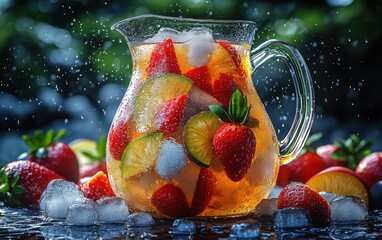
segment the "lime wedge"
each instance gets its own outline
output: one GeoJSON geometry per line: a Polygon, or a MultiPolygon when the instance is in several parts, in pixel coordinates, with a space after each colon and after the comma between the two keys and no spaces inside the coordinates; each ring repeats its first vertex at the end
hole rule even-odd
{"type": "Polygon", "coordinates": [[[154,166],[161,146],[161,141],[163,137],[163,133],[153,133],[141,137],[134,140],[127,146],[123,153],[121,161],[122,178],[127,179],[143,172],[154,166]]]}

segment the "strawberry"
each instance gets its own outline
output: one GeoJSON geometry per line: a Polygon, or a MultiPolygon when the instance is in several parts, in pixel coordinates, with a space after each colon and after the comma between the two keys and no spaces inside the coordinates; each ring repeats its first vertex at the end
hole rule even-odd
{"type": "Polygon", "coordinates": [[[213,95],[213,91],[211,83],[211,78],[209,74],[209,71],[207,66],[203,66],[196,68],[192,69],[182,75],[189,78],[193,81],[196,86],[210,94],[213,95]]]}
{"type": "Polygon", "coordinates": [[[54,171],[63,177],[68,181],[77,182],[79,178],[79,165],[76,157],[74,153],[68,145],[62,142],[58,142],[59,139],[65,135],[66,131],[62,129],[56,135],[52,129],[45,134],[40,131],[36,131],[34,136],[23,135],[23,139],[30,148],[28,152],[24,153],[19,156],[19,159],[23,159],[26,158],[31,161],[42,165],[54,171]]]}
{"type": "Polygon", "coordinates": [[[367,184],[369,188],[372,188],[374,184],[381,180],[382,180],[382,152],[375,152],[363,158],[359,163],[355,170],[355,172],[359,178],[360,178],[367,184]]]}
{"type": "Polygon", "coordinates": [[[84,194],[85,197],[91,199],[95,201],[103,197],[110,197],[115,196],[114,192],[111,187],[109,180],[106,175],[106,174],[101,171],[99,171],[85,183],[82,185],[81,189],[84,194]]]}
{"type": "Polygon", "coordinates": [[[182,118],[186,103],[188,96],[189,95],[185,94],[178,97],[173,98],[167,101],[158,107],[156,119],[155,121],[160,131],[163,132],[166,136],[170,136],[174,133],[175,133],[177,129],[182,118]]]}
{"type": "MultiPolygon", "coordinates": [[[[306,142],[305,146],[298,157],[293,161],[283,166],[283,168],[288,168],[289,174],[289,179],[285,179],[285,175],[279,175],[277,180],[279,182],[285,184],[292,181],[305,183],[307,181],[313,176],[326,168],[326,166],[322,158],[316,154],[315,149],[311,147],[312,143],[322,137],[320,133],[310,136],[306,142]],[[279,178],[284,178],[283,180],[279,179],[279,178]]],[[[284,171],[286,170],[281,170],[284,171]]]]}
{"type": "Polygon", "coordinates": [[[170,217],[184,217],[189,216],[190,208],[185,195],[182,189],[170,183],[167,183],[159,188],[152,194],[151,201],[152,205],[161,213],[170,217]]]}
{"type": "Polygon", "coordinates": [[[291,207],[298,207],[306,209],[309,213],[310,216],[313,223],[322,223],[327,222],[330,218],[331,211],[328,203],[320,194],[313,190],[308,186],[297,182],[293,182],[288,185],[281,191],[279,196],[277,200],[277,207],[280,209],[291,207]]]}
{"type": "Polygon", "coordinates": [[[228,110],[219,105],[209,105],[210,110],[216,114],[219,118],[227,123],[223,124],[216,132],[213,138],[213,147],[226,172],[228,178],[235,182],[239,181],[245,177],[252,163],[256,148],[256,139],[251,129],[244,125],[247,121],[249,117],[249,113],[251,106],[247,107],[247,98],[241,94],[239,90],[236,90],[232,95],[228,110]]]}
{"type": "Polygon", "coordinates": [[[0,180],[0,200],[4,202],[7,205],[14,207],[27,206],[34,207],[38,207],[38,202],[43,192],[51,180],[58,179],[64,179],[55,172],[38,163],[26,160],[21,160],[10,163],[0,170],[1,179],[0,180]]]}
{"type": "Polygon", "coordinates": [[[284,187],[290,182],[290,171],[287,165],[284,165],[279,168],[279,171],[276,184],[279,186],[284,187]]]}
{"type": "Polygon", "coordinates": [[[329,144],[321,146],[316,149],[317,154],[321,157],[326,164],[327,167],[336,166],[344,166],[354,170],[361,159],[371,153],[370,147],[372,146],[372,142],[367,140],[363,140],[354,134],[352,134],[348,139],[344,140],[338,140],[333,143],[335,144],[329,144]]]}
{"type": "Polygon", "coordinates": [[[106,155],[106,139],[105,137],[101,137],[98,142],[96,148],[97,152],[98,153],[94,154],[91,152],[86,151],[82,151],[82,155],[83,153],[87,158],[91,160],[92,163],[88,165],[83,166],[80,170],[80,179],[88,176],[92,176],[98,172],[98,171],[102,171],[103,172],[107,175],[107,171],[105,159],[106,155]]]}
{"type": "Polygon", "coordinates": [[[326,168],[326,166],[322,159],[314,152],[310,151],[306,151],[295,159],[295,160],[286,165],[289,169],[290,173],[289,181],[293,181],[305,183],[307,181],[313,176],[326,168]]]}
{"type": "Polygon", "coordinates": [[[191,204],[191,215],[197,215],[203,212],[207,207],[214,194],[216,183],[216,178],[213,173],[213,172],[205,168],[201,168],[197,181],[196,186],[191,204]]]}
{"type": "Polygon", "coordinates": [[[233,44],[229,42],[224,40],[218,40],[217,42],[225,49],[226,49],[232,58],[233,61],[239,72],[239,75],[243,75],[244,73],[244,71],[241,62],[241,58],[239,54],[236,49],[231,45],[233,44]]]}
{"type": "Polygon", "coordinates": [[[162,42],[157,44],[154,49],[151,56],[149,63],[146,69],[147,74],[149,78],[151,77],[158,76],[162,74],[167,73],[181,74],[180,68],[177,60],[174,45],[172,39],[166,39],[162,42]]]}
{"type": "Polygon", "coordinates": [[[217,79],[215,79],[213,87],[213,96],[225,107],[229,107],[230,99],[235,89],[238,89],[237,85],[236,85],[234,77],[230,75],[224,73],[220,73],[217,79]]]}
{"type": "Polygon", "coordinates": [[[109,152],[113,159],[120,161],[121,159],[124,151],[127,145],[129,144],[130,140],[127,130],[127,122],[122,120],[114,123],[112,125],[109,132],[108,139],[109,152]]]}

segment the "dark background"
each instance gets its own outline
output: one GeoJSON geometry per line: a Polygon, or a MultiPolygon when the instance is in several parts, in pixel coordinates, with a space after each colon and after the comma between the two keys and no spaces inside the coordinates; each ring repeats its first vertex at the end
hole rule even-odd
{"type": "MultiPolygon", "coordinates": [[[[21,138],[22,134],[32,133],[35,129],[66,128],[68,133],[64,140],[68,142],[78,138],[98,139],[100,135],[107,135],[112,118],[127,87],[131,73],[131,61],[127,46],[122,35],[109,29],[112,24],[124,18],[150,13],[171,16],[223,19],[242,19],[256,21],[259,25],[255,40],[255,45],[273,37],[288,42],[298,48],[308,64],[315,85],[316,101],[316,114],[312,132],[323,132],[324,136],[318,144],[328,143],[338,138],[345,138],[354,133],[374,141],[374,150],[382,150],[382,111],[381,74],[382,66],[380,57],[382,38],[382,1],[340,0],[312,1],[299,1],[179,0],[93,1],[88,0],[76,1],[46,0],[34,1],[0,0],[0,164],[12,161],[27,148],[21,138]]],[[[294,88],[285,66],[277,61],[269,61],[253,75],[254,83],[266,106],[281,140],[293,120],[295,103],[293,97],[294,88]]]]}

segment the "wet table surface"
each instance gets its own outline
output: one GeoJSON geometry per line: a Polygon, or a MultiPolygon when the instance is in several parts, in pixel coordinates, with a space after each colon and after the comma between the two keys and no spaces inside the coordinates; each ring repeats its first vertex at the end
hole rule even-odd
{"type": "Polygon", "coordinates": [[[230,231],[233,224],[246,223],[257,223],[261,229],[261,239],[382,239],[382,211],[374,211],[369,213],[369,221],[343,224],[332,224],[321,226],[314,226],[292,229],[274,229],[272,219],[268,218],[245,217],[241,219],[237,219],[209,221],[194,221],[196,226],[196,233],[192,235],[179,235],[171,233],[171,227],[174,220],[165,220],[155,219],[155,225],[143,228],[130,228],[125,223],[115,224],[103,224],[87,226],[71,226],[62,221],[49,221],[42,216],[39,211],[27,209],[15,209],[4,207],[0,207],[0,239],[236,239],[230,236],[230,231]]]}

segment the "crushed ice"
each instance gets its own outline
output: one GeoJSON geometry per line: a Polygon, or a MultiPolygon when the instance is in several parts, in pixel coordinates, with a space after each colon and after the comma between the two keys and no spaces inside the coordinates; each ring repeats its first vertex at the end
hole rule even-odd
{"type": "Polygon", "coordinates": [[[156,163],[155,170],[163,179],[168,180],[173,177],[178,176],[182,172],[185,167],[186,163],[186,155],[182,145],[178,143],[173,139],[172,139],[162,141],[161,147],[156,163]]]}

